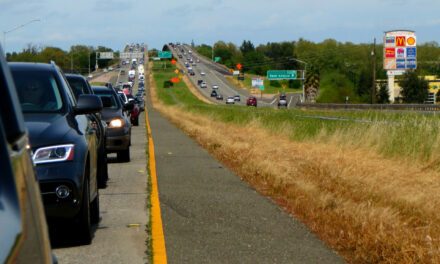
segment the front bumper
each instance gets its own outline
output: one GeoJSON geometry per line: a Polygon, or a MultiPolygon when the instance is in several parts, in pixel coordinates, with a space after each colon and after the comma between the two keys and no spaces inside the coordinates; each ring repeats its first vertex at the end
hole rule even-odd
{"type": "Polygon", "coordinates": [[[60,162],[62,163],[41,164],[37,165],[35,169],[38,180],[39,180],[40,188],[43,200],[45,212],[48,219],[54,218],[59,219],[73,219],[79,212],[81,208],[83,175],[83,166],[76,162],[60,162]],[[64,198],[59,198],[56,194],[56,188],[61,185],[64,185],[68,187],[70,191],[69,197],[64,198]]]}

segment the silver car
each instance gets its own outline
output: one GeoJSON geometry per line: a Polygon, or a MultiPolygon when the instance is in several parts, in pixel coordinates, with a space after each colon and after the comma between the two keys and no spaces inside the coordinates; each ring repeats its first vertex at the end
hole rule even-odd
{"type": "Polygon", "coordinates": [[[235,104],[235,102],[234,97],[230,96],[232,97],[227,97],[226,102],[226,104],[235,104]]]}

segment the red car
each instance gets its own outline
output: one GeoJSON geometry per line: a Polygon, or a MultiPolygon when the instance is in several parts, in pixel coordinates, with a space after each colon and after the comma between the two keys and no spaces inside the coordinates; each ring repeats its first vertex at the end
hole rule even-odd
{"type": "Polygon", "coordinates": [[[257,98],[252,96],[253,97],[249,97],[247,100],[247,106],[253,106],[257,107],[257,98]]]}
{"type": "Polygon", "coordinates": [[[131,103],[134,105],[133,109],[130,114],[130,120],[133,126],[138,126],[139,124],[139,115],[140,113],[139,108],[137,104],[135,104],[136,100],[130,93],[127,97],[130,103],[131,103]]]}

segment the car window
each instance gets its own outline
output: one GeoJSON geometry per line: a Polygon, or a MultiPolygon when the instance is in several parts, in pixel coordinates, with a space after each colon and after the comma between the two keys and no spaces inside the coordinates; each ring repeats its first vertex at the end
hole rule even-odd
{"type": "Polygon", "coordinates": [[[117,109],[119,108],[119,103],[118,105],[117,100],[120,100],[116,98],[115,99],[115,95],[111,93],[107,93],[99,92],[95,91],[95,94],[99,96],[104,103],[104,99],[105,100],[109,102],[111,102],[111,107],[108,108],[117,109]]]}
{"type": "Polygon", "coordinates": [[[67,78],[68,81],[75,97],[77,101],[78,99],[80,94],[84,94],[87,93],[87,90],[84,83],[81,79],[75,78],[67,78]]]}
{"type": "Polygon", "coordinates": [[[60,92],[60,88],[52,72],[44,71],[24,71],[16,70],[11,72],[16,85],[17,92],[23,112],[55,112],[61,110],[63,103],[60,92]]]}

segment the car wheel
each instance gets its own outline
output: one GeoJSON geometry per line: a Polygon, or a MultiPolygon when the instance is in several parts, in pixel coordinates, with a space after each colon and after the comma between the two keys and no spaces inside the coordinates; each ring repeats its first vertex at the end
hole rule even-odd
{"type": "Polygon", "coordinates": [[[96,224],[99,222],[100,218],[100,214],[99,197],[99,190],[95,199],[92,203],[90,207],[91,209],[91,222],[92,224],[96,224]]]}
{"type": "Polygon", "coordinates": [[[124,162],[129,162],[130,160],[130,150],[129,146],[126,150],[120,151],[117,153],[117,157],[119,161],[124,162]]]}
{"type": "Polygon", "coordinates": [[[81,210],[79,216],[79,232],[81,240],[84,244],[88,245],[91,243],[92,237],[91,225],[90,204],[90,192],[89,188],[90,188],[88,179],[86,178],[84,182],[83,192],[83,196],[81,210]]]}

